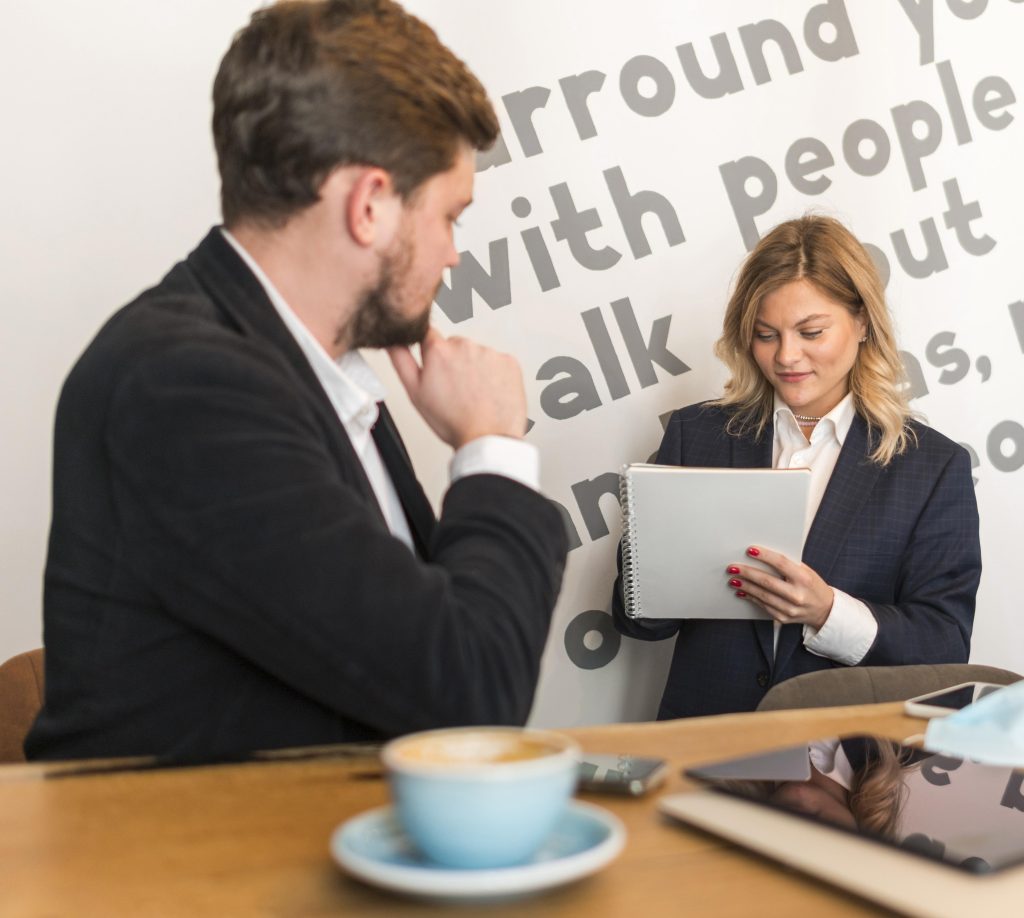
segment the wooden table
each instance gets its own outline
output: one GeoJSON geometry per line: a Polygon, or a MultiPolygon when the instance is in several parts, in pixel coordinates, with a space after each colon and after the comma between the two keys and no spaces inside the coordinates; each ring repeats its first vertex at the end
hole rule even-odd
{"type": "MultiPolygon", "coordinates": [[[[388,801],[387,788],[374,758],[323,758],[56,777],[59,766],[0,766],[0,916],[270,915],[275,916],[454,914],[465,918],[478,908],[444,907],[402,899],[351,880],[332,863],[326,845],[334,827],[352,815],[388,801]]],[[[596,876],[528,900],[486,908],[488,915],[627,916],[694,915],[733,916],[878,915],[878,908],[658,815],[654,795],[641,799],[582,795],[616,813],[626,825],[629,841],[620,857],[596,876]]],[[[672,776],[661,793],[677,792],[689,784],[678,773],[685,766],[829,735],[861,731],[901,738],[920,732],[924,722],[904,716],[900,704],[734,715],[663,723],[617,725],[570,730],[587,751],[663,756],[671,761],[672,776]]]]}

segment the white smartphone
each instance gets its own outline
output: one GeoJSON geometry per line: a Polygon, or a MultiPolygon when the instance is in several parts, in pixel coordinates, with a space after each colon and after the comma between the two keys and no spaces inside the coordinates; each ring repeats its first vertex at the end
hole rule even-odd
{"type": "Polygon", "coordinates": [[[945,716],[963,708],[1005,686],[981,682],[968,682],[912,698],[904,702],[904,710],[908,715],[925,718],[945,716]]]}

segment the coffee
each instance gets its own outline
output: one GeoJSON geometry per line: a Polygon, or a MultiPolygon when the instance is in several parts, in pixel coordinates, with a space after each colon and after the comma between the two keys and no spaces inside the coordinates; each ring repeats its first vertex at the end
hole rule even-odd
{"type": "Polygon", "coordinates": [[[548,835],[564,812],[577,781],[579,747],[569,738],[553,732],[496,727],[467,727],[426,732],[392,740],[382,752],[400,822],[414,845],[430,860],[449,867],[464,869],[494,868],[526,863],[548,835]]]}
{"type": "Polygon", "coordinates": [[[428,736],[402,745],[396,752],[396,760],[411,763],[446,765],[496,764],[522,761],[544,757],[560,752],[561,748],[552,744],[502,732],[475,731],[471,733],[428,736]]]}

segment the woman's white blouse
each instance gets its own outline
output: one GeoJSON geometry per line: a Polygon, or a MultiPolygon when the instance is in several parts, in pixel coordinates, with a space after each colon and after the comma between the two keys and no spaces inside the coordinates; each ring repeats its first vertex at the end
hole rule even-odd
{"type": "MultiPolygon", "coordinates": [[[[805,534],[809,531],[855,415],[852,393],[848,395],[816,424],[808,442],[791,411],[777,396],[775,402],[773,460],[773,468],[810,468],[811,481],[805,528],[805,534]]],[[[862,660],[875,640],[879,625],[866,604],[833,587],[834,601],[828,619],[819,630],[804,624],[802,641],[807,650],[819,656],[827,657],[847,665],[855,665],[862,660]]],[[[775,622],[775,642],[777,646],[780,625],[775,622]]]]}

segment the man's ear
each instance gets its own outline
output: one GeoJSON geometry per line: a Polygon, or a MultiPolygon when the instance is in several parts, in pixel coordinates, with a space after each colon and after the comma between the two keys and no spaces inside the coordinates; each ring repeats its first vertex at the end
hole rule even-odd
{"type": "Polygon", "coordinates": [[[350,167],[344,171],[350,173],[344,183],[340,217],[343,221],[351,238],[357,245],[367,248],[387,248],[396,231],[401,211],[401,199],[395,190],[391,176],[386,170],[376,167],[350,167]]]}

